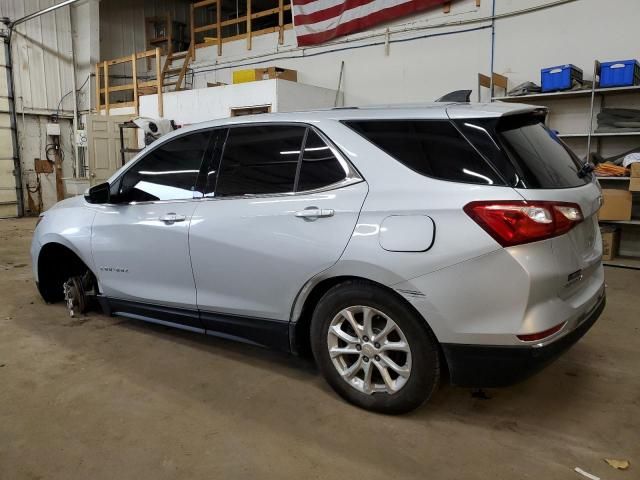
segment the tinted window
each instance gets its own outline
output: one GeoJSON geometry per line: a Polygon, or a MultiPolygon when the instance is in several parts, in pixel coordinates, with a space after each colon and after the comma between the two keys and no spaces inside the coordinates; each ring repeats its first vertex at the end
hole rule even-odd
{"type": "Polygon", "coordinates": [[[293,192],[297,168],[305,127],[285,126],[271,126],[230,127],[223,153],[215,191],[216,196],[232,196],[248,194],[265,194],[293,192]]]}
{"type": "Polygon", "coordinates": [[[492,185],[505,185],[504,181],[464,138],[449,121],[411,120],[366,120],[344,122],[404,165],[421,174],[435,178],[459,182],[492,185]]]}
{"type": "Polygon", "coordinates": [[[193,133],[182,136],[168,142],[153,150],[139,161],[123,175],[120,191],[123,196],[122,201],[144,201],[186,199],[193,198],[197,179],[203,158],[209,142],[210,131],[193,133]]]}
{"type": "Polygon", "coordinates": [[[510,185],[520,188],[542,189],[547,188],[565,188],[583,185],[588,182],[589,178],[580,178],[577,173],[582,164],[577,158],[555,134],[544,126],[544,114],[535,113],[523,115],[509,116],[491,119],[467,119],[456,122],[467,137],[507,178],[510,185]]]}
{"type": "Polygon", "coordinates": [[[313,129],[309,128],[305,143],[300,170],[297,191],[311,190],[333,184],[342,180],[346,177],[347,171],[342,165],[326,144],[313,129]]]}
{"type": "Polygon", "coordinates": [[[581,168],[579,160],[562,142],[555,133],[546,128],[538,119],[530,117],[517,118],[501,120],[498,124],[498,137],[508,156],[518,168],[521,173],[523,183],[525,188],[563,188],[580,186],[586,184],[590,179],[579,177],[577,172],[581,168]]]}

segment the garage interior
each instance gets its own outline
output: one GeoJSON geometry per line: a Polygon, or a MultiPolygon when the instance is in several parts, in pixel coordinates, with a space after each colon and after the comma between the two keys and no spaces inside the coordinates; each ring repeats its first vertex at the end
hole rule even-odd
{"type": "MultiPolygon", "coordinates": [[[[335,478],[479,478],[638,479],[640,415],[640,304],[637,300],[640,271],[640,67],[637,0],[501,0],[428,1],[428,8],[315,44],[301,45],[292,2],[281,0],[65,0],[0,0],[0,148],[0,479],[63,478],[335,478]],[[429,403],[404,416],[388,416],[367,412],[341,400],[322,379],[312,358],[289,355],[240,343],[91,311],[71,318],[64,303],[48,305],[39,297],[28,250],[40,213],[103,182],[164,133],[204,121],[264,113],[433,102],[454,91],[456,101],[522,103],[548,107],[547,125],[579,158],[593,163],[604,201],[599,217],[607,291],[607,308],[588,334],[549,367],[523,382],[504,388],[470,389],[442,384],[429,403]],[[608,72],[631,71],[629,79],[612,81],[608,72]]],[[[487,271],[487,281],[501,272],[487,271]]]]}

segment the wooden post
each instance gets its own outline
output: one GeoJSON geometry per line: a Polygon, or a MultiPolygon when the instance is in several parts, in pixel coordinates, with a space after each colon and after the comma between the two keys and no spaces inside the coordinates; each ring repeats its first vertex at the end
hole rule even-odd
{"type": "Polygon", "coordinates": [[[95,70],[96,80],[95,78],[96,99],[95,106],[97,114],[100,114],[101,104],[101,92],[100,94],[101,83],[100,78],[101,64],[98,62],[96,65],[95,70]]]}
{"type": "Polygon", "coordinates": [[[251,50],[252,48],[252,38],[251,23],[252,25],[251,18],[252,13],[251,8],[251,0],[247,0],[247,12],[246,25],[247,33],[246,31],[247,39],[247,50],[251,50]]]}
{"type": "Polygon", "coordinates": [[[222,43],[221,20],[221,0],[217,0],[216,5],[217,27],[216,25],[217,41],[217,53],[218,57],[222,56],[222,43]]]}
{"type": "Polygon", "coordinates": [[[192,49],[191,55],[193,60],[195,61],[196,57],[195,46],[195,16],[194,11],[195,9],[193,4],[191,4],[190,11],[190,20],[191,34],[191,38],[190,49],[192,49]]]}
{"type": "Polygon", "coordinates": [[[109,115],[110,110],[109,87],[108,64],[107,60],[103,62],[104,75],[104,79],[105,101],[105,111],[106,115],[109,115]]]}
{"type": "Polygon", "coordinates": [[[136,115],[140,114],[139,113],[138,93],[137,76],[137,56],[135,52],[134,52],[131,59],[132,63],[133,88],[134,106],[136,115]]]}
{"type": "Polygon", "coordinates": [[[279,34],[279,39],[278,41],[281,46],[284,42],[284,24],[283,26],[284,20],[284,2],[283,0],[279,0],[278,22],[279,34]]]}
{"type": "Polygon", "coordinates": [[[164,117],[163,116],[163,84],[161,76],[161,53],[160,48],[156,48],[156,66],[157,84],[158,106],[158,113],[160,118],[164,117]]]}

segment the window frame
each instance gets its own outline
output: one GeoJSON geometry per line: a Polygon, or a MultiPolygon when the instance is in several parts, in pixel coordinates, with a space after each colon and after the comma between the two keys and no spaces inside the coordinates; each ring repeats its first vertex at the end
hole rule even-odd
{"type": "Polygon", "coordinates": [[[289,192],[248,194],[224,196],[215,196],[215,190],[210,194],[206,194],[201,200],[228,200],[281,197],[289,197],[313,194],[333,190],[364,181],[362,175],[333,142],[329,139],[327,135],[314,125],[304,122],[280,121],[282,122],[246,122],[221,126],[226,132],[220,148],[216,147],[207,167],[201,174],[206,176],[212,162],[217,165],[215,180],[217,188],[218,176],[221,169],[224,151],[231,129],[239,128],[279,126],[299,127],[304,129],[301,151],[298,159],[294,184],[294,191],[289,192]],[[302,161],[304,147],[309,129],[312,129],[329,148],[340,164],[346,167],[345,177],[339,181],[319,188],[306,190],[297,190],[302,161]]]}

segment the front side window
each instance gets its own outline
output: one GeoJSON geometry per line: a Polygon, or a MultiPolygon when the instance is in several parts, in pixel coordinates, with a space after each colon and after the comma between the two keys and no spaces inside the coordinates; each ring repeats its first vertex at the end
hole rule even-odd
{"type": "Polygon", "coordinates": [[[401,163],[420,174],[438,179],[466,183],[504,186],[505,182],[488,163],[464,138],[450,122],[445,120],[352,120],[344,123],[401,163]]]}
{"type": "Polygon", "coordinates": [[[297,168],[306,127],[302,126],[274,125],[254,125],[230,128],[224,147],[215,189],[215,196],[239,196],[243,195],[289,193],[294,191],[297,168]]]}
{"type": "Polygon", "coordinates": [[[176,200],[193,198],[196,187],[196,183],[203,159],[208,147],[211,135],[211,131],[201,131],[184,135],[169,141],[154,149],[125,173],[120,184],[119,192],[121,196],[120,201],[130,202],[136,201],[176,200]]]}

